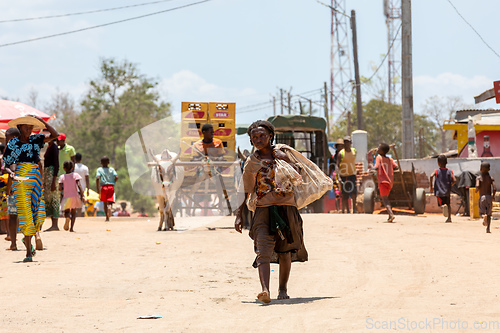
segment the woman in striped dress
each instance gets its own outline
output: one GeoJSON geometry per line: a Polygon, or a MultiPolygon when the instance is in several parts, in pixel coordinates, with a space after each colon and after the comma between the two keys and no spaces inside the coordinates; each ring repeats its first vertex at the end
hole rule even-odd
{"type": "Polygon", "coordinates": [[[36,252],[31,243],[31,239],[40,231],[45,218],[45,205],[43,196],[41,170],[40,167],[40,151],[45,142],[57,138],[58,133],[54,128],[41,118],[35,115],[30,115],[23,117],[17,118],[9,122],[9,126],[18,128],[20,132],[20,136],[9,141],[6,148],[3,158],[6,166],[6,170],[13,179],[12,191],[14,195],[19,219],[19,229],[24,236],[24,243],[26,247],[26,256],[23,262],[31,262],[36,252]],[[33,130],[40,130],[46,127],[51,135],[35,134],[31,134],[33,130]]]}

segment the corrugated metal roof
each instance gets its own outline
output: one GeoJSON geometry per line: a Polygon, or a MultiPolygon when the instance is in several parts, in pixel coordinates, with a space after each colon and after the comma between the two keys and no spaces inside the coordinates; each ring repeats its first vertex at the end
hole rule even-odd
{"type": "Polygon", "coordinates": [[[483,109],[485,110],[477,109],[468,109],[464,110],[460,110],[456,111],[455,120],[457,122],[462,122],[463,120],[467,120],[469,115],[471,116],[475,116],[481,114],[481,115],[494,114],[500,114],[500,110],[492,109],[483,109]]]}
{"type": "MultiPolygon", "coordinates": [[[[500,111],[496,113],[486,114],[478,114],[473,117],[475,124],[480,125],[500,125],[500,111]]],[[[466,118],[462,120],[456,120],[457,123],[466,123],[468,122],[468,118],[466,118]]]]}

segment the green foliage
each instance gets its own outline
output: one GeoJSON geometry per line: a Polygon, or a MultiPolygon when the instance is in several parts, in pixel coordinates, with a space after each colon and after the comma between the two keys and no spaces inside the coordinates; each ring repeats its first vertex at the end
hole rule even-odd
{"type": "MultiPolygon", "coordinates": [[[[402,136],[402,109],[401,105],[391,104],[378,99],[373,99],[363,106],[363,118],[365,127],[364,130],[368,132],[368,149],[375,148],[382,142],[395,145],[398,155],[401,156],[402,136]]],[[[426,156],[434,152],[437,133],[433,122],[429,120],[427,116],[414,114],[414,126],[416,150],[416,156],[419,156],[420,149],[418,145],[419,139],[419,131],[423,136],[421,141],[425,144],[422,153],[426,156]],[[422,127],[425,130],[421,131],[422,127]]],[[[332,127],[331,130],[333,140],[344,137],[347,132],[347,117],[339,119],[332,127]]],[[[352,111],[351,116],[352,131],[357,129],[355,125],[357,120],[356,113],[352,111]]],[[[351,110],[356,109],[355,104],[351,110]]]]}
{"type": "Polygon", "coordinates": [[[150,214],[155,212],[153,198],[135,193],[132,189],[128,176],[125,150],[124,144],[129,137],[143,127],[163,118],[170,116],[170,104],[162,102],[156,89],[158,84],[152,79],[141,74],[134,63],[126,61],[118,61],[111,59],[100,59],[100,72],[98,77],[90,81],[88,91],[81,103],[81,111],[77,113],[68,95],[59,94],[54,97],[52,104],[48,107],[57,110],[58,130],[68,135],[68,143],[74,146],[84,157],[83,161],[89,168],[93,179],[96,170],[100,165],[100,158],[106,154],[110,159],[110,165],[116,169],[119,177],[117,188],[118,200],[129,200],[136,209],[144,208],[150,214]]]}

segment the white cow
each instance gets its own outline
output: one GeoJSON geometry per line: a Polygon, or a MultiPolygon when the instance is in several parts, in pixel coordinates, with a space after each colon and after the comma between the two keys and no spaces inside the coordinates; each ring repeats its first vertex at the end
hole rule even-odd
{"type": "Polygon", "coordinates": [[[151,152],[153,159],[157,165],[152,168],[151,178],[156,195],[159,207],[160,217],[158,231],[162,231],[162,225],[164,224],[164,230],[174,230],[174,217],[172,211],[172,205],[175,199],[176,192],[182,184],[184,177],[184,168],[180,166],[175,166],[175,163],[178,159],[178,154],[169,151],[166,148],[161,154],[155,155],[151,152]]]}

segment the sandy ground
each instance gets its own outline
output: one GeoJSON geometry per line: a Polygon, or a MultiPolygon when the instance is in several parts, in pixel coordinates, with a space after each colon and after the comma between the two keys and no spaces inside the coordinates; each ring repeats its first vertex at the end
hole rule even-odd
{"type": "MultiPolygon", "coordinates": [[[[111,223],[105,223],[102,218],[81,218],[76,221],[76,234],[63,231],[42,233],[45,251],[39,251],[33,263],[22,263],[24,251],[2,251],[0,259],[0,332],[258,332],[267,331],[296,332],[433,332],[500,331],[500,304],[497,287],[500,278],[499,221],[493,221],[492,234],[487,234],[479,222],[456,216],[453,224],[445,224],[442,215],[398,216],[394,224],[383,223],[385,215],[365,215],[309,214],[303,216],[305,227],[305,239],[310,258],[309,262],[293,264],[289,288],[290,300],[276,301],[278,272],[276,264],[272,266],[271,287],[273,300],[270,305],[262,305],[254,299],[260,288],[256,270],[250,266],[254,258],[252,243],[247,232],[241,235],[232,230],[233,218],[177,218],[178,232],[156,232],[156,219],[134,218],[113,218],[111,223]],[[143,315],[162,315],[161,319],[136,319],[143,315]]],[[[9,244],[2,240],[3,249],[9,244]]]]}

